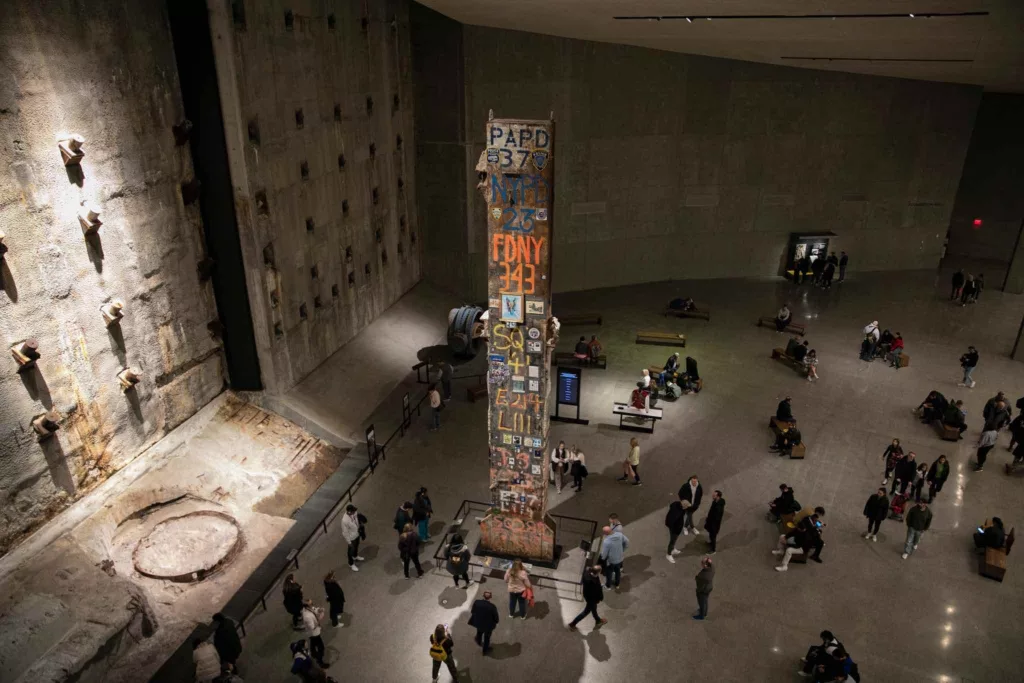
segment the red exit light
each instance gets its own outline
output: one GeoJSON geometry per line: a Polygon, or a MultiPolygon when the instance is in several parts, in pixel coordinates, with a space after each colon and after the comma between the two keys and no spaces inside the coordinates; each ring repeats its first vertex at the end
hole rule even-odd
{"type": "Polygon", "coordinates": [[[976,229],[982,227],[983,222],[981,218],[977,218],[973,220],[973,227],[976,229]]]}

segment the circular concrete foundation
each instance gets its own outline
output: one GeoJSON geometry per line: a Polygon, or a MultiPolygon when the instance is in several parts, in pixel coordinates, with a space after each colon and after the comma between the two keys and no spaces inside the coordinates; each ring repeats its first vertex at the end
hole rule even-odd
{"type": "Polygon", "coordinates": [[[242,536],[235,519],[226,514],[213,511],[199,511],[167,519],[156,525],[145,537],[140,540],[133,553],[133,563],[139,573],[148,577],[179,582],[195,582],[203,579],[222,568],[232,560],[242,546],[242,536]]]}

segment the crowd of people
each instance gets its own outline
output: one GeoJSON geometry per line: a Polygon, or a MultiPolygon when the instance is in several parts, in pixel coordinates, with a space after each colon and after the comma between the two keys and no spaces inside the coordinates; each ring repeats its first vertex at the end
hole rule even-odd
{"type": "Polygon", "coordinates": [[[846,272],[850,259],[844,250],[838,257],[833,250],[827,257],[820,255],[815,256],[805,253],[794,265],[794,282],[799,285],[809,279],[813,285],[827,290],[831,288],[832,282],[838,269],[838,281],[843,282],[846,276],[846,272]]]}

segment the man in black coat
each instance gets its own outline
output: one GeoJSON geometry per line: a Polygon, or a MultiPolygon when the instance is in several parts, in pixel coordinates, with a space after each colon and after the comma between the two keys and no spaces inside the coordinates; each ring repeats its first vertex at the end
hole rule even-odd
{"type": "Polygon", "coordinates": [[[583,595],[586,605],[584,611],[577,615],[568,626],[570,631],[576,631],[578,623],[589,614],[593,614],[595,621],[595,629],[607,623],[607,619],[600,618],[597,609],[598,604],[603,601],[603,592],[601,570],[600,566],[594,565],[585,573],[583,581],[583,595]]]}
{"type": "Polygon", "coordinates": [[[870,538],[877,543],[877,534],[879,530],[881,522],[885,519],[888,513],[889,501],[884,487],[878,489],[876,493],[869,497],[865,505],[863,512],[868,521],[868,530],[862,537],[866,539],[870,538]]]}
{"type": "Polygon", "coordinates": [[[693,523],[693,515],[699,507],[701,502],[703,493],[702,488],[696,475],[692,475],[686,484],[685,482],[678,493],[678,498],[689,503],[688,507],[685,506],[683,528],[682,535],[687,535],[691,530],[694,535],[700,535],[693,523]]]}
{"type": "Polygon", "coordinates": [[[708,533],[709,555],[714,555],[716,552],[716,539],[721,527],[721,523],[724,515],[725,501],[720,490],[714,490],[712,496],[712,501],[705,521],[704,528],[708,533]]]}
{"type": "Polygon", "coordinates": [[[775,416],[777,422],[795,422],[791,409],[791,397],[787,396],[783,400],[779,402],[775,416]]]}
{"type": "Polygon", "coordinates": [[[916,456],[915,452],[909,452],[907,456],[897,461],[894,471],[894,475],[890,491],[890,495],[895,495],[898,482],[900,485],[900,493],[905,495],[908,486],[914,482],[916,478],[916,472],[918,464],[915,460],[916,456]]]}
{"type": "Polygon", "coordinates": [[[690,503],[685,504],[680,500],[676,500],[671,503],[665,519],[665,524],[669,531],[670,535],[668,547],[666,553],[666,559],[671,563],[675,564],[674,555],[680,554],[681,551],[675,549],[675,545],[678,538],[684,530],[685,516],[685,509],[690,503]]]}
{"type": "Polygon", "coordinates": [[[487,654],[490,649],[490,639],[493,631],[499,623],[499,614],[495,605],[490,602],[493,594],[489,591],[484,591],[482,599],[478,599],[472,604],[469,625],[477,629],[477,633],[474,639],[477,644],[482,646],[483,654],[487,654]]]}
{"type": "Polygon", "coordinates": [[[229,663],[237,669],[236,663],[242,651],[242,645],[237,632],[237,626],[233,620],[218,612],[213,617],[213,621],[216,625],[214,637],[214,645],[222,664],[229,663]]]}

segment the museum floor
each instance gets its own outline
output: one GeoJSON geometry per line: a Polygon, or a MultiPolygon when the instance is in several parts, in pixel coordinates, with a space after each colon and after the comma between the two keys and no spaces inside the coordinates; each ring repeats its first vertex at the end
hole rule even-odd
{"type": "MultiPolygon", "coordinates": [[[[344,541],[334,529],[303,556],[298,576],[307,597],[322,602],[321,578],[335,567],[348,599],[343,629],[324,628],[332,674],[341,681],[429,681],[428,635],[436,623],[452,624],[460,681],[503,681],[794,681],[799,658],[823,628],[833,630],[851,653],[866,681],[990,682],[1020,680],[1024,571],[1014,552],[1003,584],[979,576],[970,532],[993,514],[1024,530],[1020,479],[1003,474],[1008,435],[1002,434],[985,471],[975,475],[970,466],[984,402],[1001,389],[1014,401],[1024,393],[1024,365],[1007,357],[1024,310],[1024,298],[986,290],[978,304],[964,308],[947,303],[947,273],[858,274],[828,293],[779,282],[741,280],[664,283],[558,296],[554,313],[601,312],[603,326],[562,328],[562,348],[581,334],[599,333],[609,359],[609,370],[584,370],[582,411],[590,426],[552,425],[551,438],[582,447],[592,472],[581,495],[552,492],[554,513],[601,520],[618,512],[630,541],[621,593],[608,592],[600,612],[610,623],[595,632],[589,617],[575,634],[565,628],[583,604],[544,588],[527,620],[508,620],[505,585],[492,579],[467,591],[453,589],[449,575],[436,569],[420,580],[404,581],[391,527],[395,507],[421,485],[429,486],[435,509],[435,534],[466,499],[487,500],[484,403],[467,403],[464,383],[457,385],[439,432],[427,432],[426,413],[358,493],[355,501],[370,520],[361,572],[345,569],[344,541]],[[684,354],[697,358],[705,390],[664,406],[666,416],[653,435],[640,435],[642,488],[615,482],[630,437],[611,415],[612,400],[625,400],[642,367],[663,362],[672,349],[632,343],[637,330],[679,331],[688,335],[684,354]],[[902,561],[903,525],[887,519],[875,544],[862,540],[864,500],[880,485],[883,447],[895,436],[927,463],[945,453],[953,463],[950,480],[933,507],[934,521],[916,553],[902,561]],[[699,475],[707,496],[717,487],[727,500],[708,621],[694,622],[694,580],[705,537],[682,537],[677,564],[666,562],[664,512],[679,486],[691,474],[699,475]],[[775,529],[763,516],[781,481],[794,486],[800,502],[828,509],[823,564],[794,565],[784,575],[773,571],[775,529]],[[820,381],[811,384],[768,356],[786,337],[753,325],[758,316],[770,314],[788,300],[819,356],[820,381]],[[932,387],[966,402],[969,428],[960,444],[943,441],[910,413],[932,387]],[[872,320],[903,334],[912,362],[905,370],[857,360],[861,328],[872,320]],[[788,393],[808,447],[806,460],[781,459],[769,454],[768,416],[788,393]],[[467,622],[470,604],[485,587],[493,591],[502,617],[488,658],[480,655],[467,622]],[[686,294],[712,309],[711,322],[665,319],[659,313],[665,300],[686,294]],[[974,390],[958,388],[958,358],[970,343],[982,354],[974,390]]],[[[267,612],[250,620],[241,667],[245,681],[291,681],[288,643],[296,638],[277,596],[267,612]]]]}

